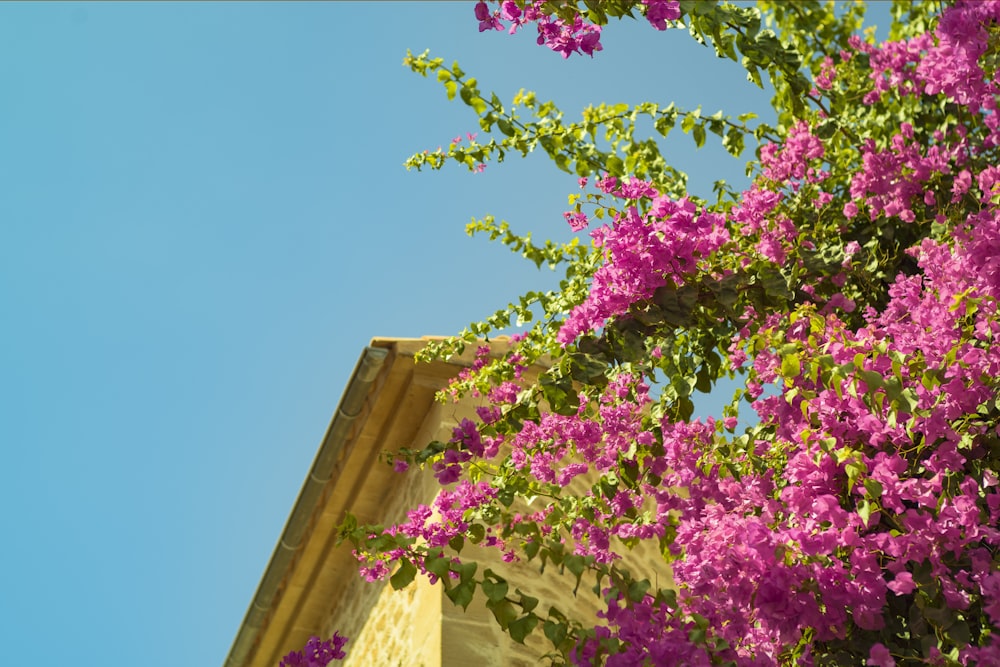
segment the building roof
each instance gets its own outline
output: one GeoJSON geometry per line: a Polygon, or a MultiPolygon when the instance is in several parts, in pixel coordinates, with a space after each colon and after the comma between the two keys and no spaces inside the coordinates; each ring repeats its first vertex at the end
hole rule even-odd
{"type": "MultiPolygon", "coordinates": [[[[310,636],[321,632],[333,606],[352,578],[357,577],[357,564],[349,548],[336,547],[337,527],[349,511],[362,523],[377,523],[385,500],[397,482],[390,466],[377,463],[382,452],[426,444],[424,422],[434,405],[434,396],[460,369],[473,363],[475,349],[447,362],[415,363],[414,356],[430,339],[376,338],[363,350],[329,426],[226,659],[223,667],[274,667],[288,651],[301,648],[310,636]]],[[[507,348],[505,339],[490,343],[496,353],[507,348]]]]}

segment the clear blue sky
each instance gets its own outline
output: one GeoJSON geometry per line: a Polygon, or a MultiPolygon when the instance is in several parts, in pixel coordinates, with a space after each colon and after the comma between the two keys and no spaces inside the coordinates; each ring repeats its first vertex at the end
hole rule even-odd
{"type": "MultiPolygon", "coordinates": [[[[458,101],[448,103],[438,82],[416,76],[400,65],[407,48],[454,59],[507,102],[521,86],[559,103],[571,119],[588,103],[653,100],[737,114],[766,108],[767,97],[747,83],[739,65],[718,60],[683,33],[659,33],[636,21],[608,27],[598,57],[564,60],[525,37],[478,33],[471,3],[232,3],[0,3],[0,430],[3,555],[0,559],[0,641],[8,664],[171,667],[222,664],[354,363],[370,337],[451,334],[525,290],[554,284],[552,278],[502,248],[464,236],[469,217],[491,213],[539,236],[570,237],[561,214],[576,183],[541,157],[489,165],[486,171],[405,172],[404,158],[478,128],[473,113],[458,101]]],[[[703,195],[720,175],[737,182],[744,169],[713,146],[694,156],[688,137],[678,137],[674,161],[703,195]]]]}

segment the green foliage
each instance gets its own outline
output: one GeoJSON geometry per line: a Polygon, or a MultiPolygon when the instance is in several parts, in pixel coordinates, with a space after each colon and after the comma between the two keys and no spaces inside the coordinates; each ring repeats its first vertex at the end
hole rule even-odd
{"type": "MultiPolygon", "coordinates": [[[[715,203],[687,194],[686,175],[663,153],[663,141],[678,127],[700,149],[711,139],[739,160],[751,139],[756,151],[746,167],[757,192],[777,193],[767,223],[787,222],[792,228],[779,260],[760,250],[765,231],[744,224],[711,256],[696,256],[697,270],[647,291],[622,311],[562,345],[556,339],[569,314],[585,302],[611,251],[597,244],[539,242],[491,216],[471,220],[467,233],[501,243],[536,266],[563,272],[558,290],[528,292],[450,339],[432,342],[420,359],[447,359],[515,326],[527,329],[507,353],[484,360],[450,387],[446,397],[488,393],[532,367],[538,379],[518,385],[515,399],[498,401],[496,418],[478,427],[481,437],[510,438],[548,415],[599,420],[610,403],[615,408],[636,398],[607,397],[621,377],[636,376],[655,384],[652,403],[634,418],[649,441],[635,437],[618,451],[613,465],[592,469],[587,493],[569,492],[564,484],[528,475],[508,457],[475,461],[465,472],[471,481],[489,480],[496,501],[462,514],[463,530],[440,549],[347,520],[340,533],[364,553],[403,552],[389,583],[404,589],[422,569],[441,582],[450,600],[464,609],[479,595],[497,622],[517,643],[540,631],[554,647],[549,659],[559,665],[576,646],[596,647],[595,662],[625,649],[619,638],[598,636],[562,611],[515,588],[501,575],[467,558],[467,545],[497,539],[545,572],[558,572],[574,595],[593,593],[609,603],[679,607],[678,592],[573,548],[591,538],[574,533],[579,524],[598,523],[621,494],[632,497],[663,483],[669,472],[647,464],[663,454],[666,430],[693,417],[695,394],[714,392],[720,379],[738,377],[729,359],[745,356],[740,387],[704,441],[692,441],[694,484],[718,484],[767,475],[778,497],[791,486],[779,473],[789,467],[796,438],[818,448],[818,457],[836,468],[837,499],[863,531],[900,531],[891,512],[891,492],[870,473],[870,445],[827,436],[819,422],[817,398],[823,390],[851,400],[888,428],[901,430],[911,441],[900,455],[911,477],[929,476],[925,460],[931,444],[914,425],[932,413],[921,394],[940,395],[962,364],[959,347],[976,343],[975,314],[987,304],[968,294],[955,295],[953,309],[962,328],[960,340],[941,362],[930,362],[920,349],[905,354],[881,341],[864,346],[846,335],[866,325],[864,310],[884,308],[894,282],[918,271],[910,250],[924,239],[946,240],[953,227],[941,221],[983,205],[970,194],[944,205],[918,203],[906,224],[884,212],[868,211],[852,194],[852,179],[864,165],[863,145],[881,151],[900,138],[901,123],[913,124],[913,143],[925,146],[985,121],[928,95],[887,95],[861,103],[872,86],[868,55],[848,44],[853,35],[873,41],[873,30],[864,26],[865,3],[763,0],[755,7],[694,0],[681,0],[682,19],[673,25],[746,70],[749,82],[772,88],[776,126],[758,122],[753,112],[730,115],[657,103],[589,105],[574,122],[552,103],[522,89],[507,106],[454,63],[409,52],[403,64],[416,73],[437,78],[449,99],[460,99],[476,116],[485,139],[411,156],[406,168],[440,169],[453,162],[474,171],[484,163],[541,150],[566,174],[644,180],[669,199],[690,198],[700,214],[728,216],[744,201],[720,181],[715,203]],[[804,126],[823,143],[822,157],[802,157],[802,168],[823,178],[774,176],[767,153],[804,126]],[[760,423],[735,433],[740,407],[755,400],[769,385],[802,421],[798,433],[784,433],[784,424],[760,423]],[[546,511],[535,519],[525,518],[525,507],[540,499],[546,511]],[[820,309],[837,298],[852,308],[820,309]],[[819,80],[835,66],[837,78],[819,86],[819,80]],[[856,217],[845,213],[846,204],[860,206],[856,217]],[[774,360],[766,372],[754,360],[774,360]]],[[[781,653],[782,664],[798,664],[808,651],[815,664],[856,664],[877,643],[902,660],[923,659],[934,649],[954,663],[960,647],[983,641],[991,632],[980,601],[954,609],[927,561],[907,564],[915,590],[887,597],[884,629],[870,630],[855,622],[835,639],[819,640],[811,628],[781,653]]],[[[1000,463],[1000,400],[992,400],[953,420],[968,458],[966,472],[979,482],[1000,463]]],[[[569,195],[568,213],[603,221],[648,214],[655,203],[642,195],[623,202],[605,190],[569,195]]],[[[567,19],[581,14],[597,24],[646,12],[641,2],[552,0],[542,10],[567,19]]],[[[890,35],[897,40],[927,31],[939,7],[934,3],[894,2],[890,35]]],[[[693,612],[680,620],[690,642],[716,656],[731,648],[706,618],[693,612]]],[[[656,537],[665,563],[683,559],[678,518],[667,511],[656,537]]],[[[454,441],[397,453],[417,465],[438,465],[465,446],[454,441]]],[[[639,503],[615,515],[623,525],[652,526],[650,506],[639,503]]],[[[774,548],[779,566],[804,565],[800,544],[783,543],[774,548]]],[[[964,156],[964,165],[981,170],[999,158],[995,146],[964,156]]],[[[952,183],[942,171],[927,189],[948,192],[952,183]]],[[[960,479],[944,479],[942,497],[953,497],[960,479]]],[[[814,557],[825,562],[851,559],[846,551],[814,557]]],[[[548,453],[557,444],[547,440],[526,455],[548,453]]],[[[620,545],[630,549],[640,538],[625,536],[620,545]]],[[[1000,52],[986,55],[994,74],[1000,52]]]]}
{"type": "Polygon", "coordinates": [[[724,148],[735,156],[742,155],[747,134],[758,141],[767,138],[774,139],[773,129],[763,124],[751,127],[746,124],[757,116],[751,113],[742,114],[735,120],[719,111],[703,118],[700,109],[685,111],[672,103],[663,107],[650,101],[633,107],[625,104],[591,106],[584,110],[581,122],[565,123],[562,112],[551,102],[539,102],[535,93],[522,91],[515,96],[511,105],[505,108],[494,93],[488,102],[480,95],[475,78],[463,78],[465,74],[456,63],[449,69],[441,58],[431,59],[425,52],[417,57],[409,53],[403,63],[421,75],[436,72],[451,100],[457,90],[462,91],[462,100],[474,108],[482,131],[492,133],[495,127],[500,132],[486,143],[415,154],[405,163],[408,168],[440,169],[450,161],[465,165],[470,170],[487,161],[502,162],[512,150],[525,156],[540,147],[561,170],[583,177],[605,172],[615,175],[628,174],[652,180],[663,192],[681,196],[685,193],[687,176],[666,162],[655,137],[636,138],[636,124],[642,117],[651,120],[657,134],[664,139],[678,123],[686,134],[691,134],[698,148],[704,144],[708,132],[720,138],[724,148]]]}

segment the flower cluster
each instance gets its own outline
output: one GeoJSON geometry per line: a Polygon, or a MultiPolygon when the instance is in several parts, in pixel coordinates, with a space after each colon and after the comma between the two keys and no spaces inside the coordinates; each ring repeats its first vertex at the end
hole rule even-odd
{"type": "Polygon", "coordinates": [[[280,663],[278,667],[325,667],[335,660],[342,660],[347,656],[343,648],[349,640],[335,632],[332,638],[320,641],[319,637],[314,636],[309,639],[302,651],[293,651],[286,655],[280,663]]]}
{"type": "MultiPolygon", "coordinates": [[[[523,10],[512,0],[503,0],[498,8],[491,12],[486,2],[479,1],[474,9],[480,32],[505,29],[505,21],[510,23],[509,33],[513,34],[526,24],[535,23],[538,33],[538,44],[546,46],[566,58],[575,53],[583,53],[590,56],[603,48],[600,42],[601,26],[593,24],[578,15],[571,21],[546,13],[543,8],[548,4],[545,0],[533,0],[527,3],[523,10]]],[[[666,30],[670,23],[681,18],[680,0],[642,0],[647,20],[657,30],[666,30]]]]}
{"type": "Polygon", "coordinates": [[[675,21],[681,18],[681,12],[678,0],[643,0],[646,7],[646,18],[653,27],[659,30],[666,30],[668,26],[668,21],[675,21]]]}
{"type": "MultiPolygon", "coordinates": [[[[417,570],[444,584],[455,603],[466,605],[477,587],[506,611],[496,617],[514,637],[511,604],[496,572],[478,580],[457,554],[465,539],[500,551],[505,560],[543,558],[578,574],[590,567],[601,584],[602,612],[573,626],[550,612],[545,633],[565,659],[576,665],[636,665],[923,664],[1000,665],[1000,238],[1000,117],[996,112],[1000,2],[957,2],[898,41],[876,44],[848,35],[815,59],[814,108],[797,111],[759,151],[752,184],[730,204],[667,196],[649,180],[603,174],[593,181],[610,220],[591,232],[593,253],[567,270],[566,295],[505,360],[492,360],[486,347],[459,380],[488,400],[477,421],[462,420],[448,443],[434,443],[424,458],[445,490],[398,526],[364,534],[363,571],[372,578],[393,574],[393,585],[405,585],[417,570]],[[670,564],[670,584],[658,589],[617,569],[625,547],[651,541],[670,564]],[[692,419],[691,394],[730,372],[739,372],[747,384],[721,418],[692,419]],[[553,356],[540,382],[528,381],[524,363],[545,354],[553,356]],[[737,435],[739,402],[751,405],[756,422],[737,435]]],[[[599,29],[542,12],[544,2],[503,2],[498,10],[476,5],[481,31],[537,24],[541,41],[565,55],[599,49],[599,29]]],[[[662,30],[682,16],[679,3],[663,0],[635,1],[652,26],[662,30]]],[[[540,622],[534,601],[516,611],[529,629],[540,622]]],[[[589,226],[579,208],[565,217],[576,232],[589,226]]]]}
{"type": "Polygon", "coordinates": [[[568,22],[558,17],[542,12],[545,0],[535,0],[527,4],[522,11],[513,0],[506,0],[500,4],[500,8],[491,12],[485,1],[481,1],[476,4],[474,11],[479,24],[480,32],[491,30],[501,30],[505,29],[504,20],[511,23],[509,31],[512,34],[525,25],[531,23],[536,25],[538,33],[538,44],[546,46],[566,58],[575,53],[583,53],[591,56],[603,48],[600,42],[601,27],[588,22],[578,16],[572,21],[568,22]]]}
{"type": "Polygon", "coordinates": [[[659,194],[650,183],[639,180],[622,181],[610,176],[597,180],[597,187],[605,193],[632,203],[624,211],[613,213],[613,225],[600,227],[591,233],[595,245],[604,251],[607,260],[594,276],[590,293],[586,301],[575,308],[559,332],[558,340],[565,345],[581,334],[602,327],[609,317],[625,313],[632,304],[651,297],[657,288],[666,285],[679,286],[685,283],[685,277],[696,272],[699,260],[706,258],[730,239],[723,214],[700,211],[694,202],[686,198],[676,201],[659,194]],[[649,202],[644,211],[638,206],[641,199],[649,202]]]}

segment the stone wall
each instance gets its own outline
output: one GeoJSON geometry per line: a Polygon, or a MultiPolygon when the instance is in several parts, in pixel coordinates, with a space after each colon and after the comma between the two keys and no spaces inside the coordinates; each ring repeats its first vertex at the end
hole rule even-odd
{"type": "MultiPolygon", "coordinates": [[[[325,630],[328,637],[335,629],[350,638],[345,667],[515,667],[545,664],[542,656],[553,648],[539,625],[523,645],[515,642],[496,623],[480,590],[466,611],[455,605],[444,594],[443,587],[431,584],[420,574],[407,588],[397,592],[386,582],[367,583],[355,575],[341,599],[333,602],[325,630]]],[[[551,605],[575,619],[594,619],[602,603],[592,590],[594,581],[585,577],[574,597],[575,577],[568,572],[561,575],[551,566],[541,576],[538,563],[504,563],[498,550],[467,545],[461,554],[462,559],[479,563],[478,575],[487,567],[508,580],[512,595],[517,588],[541,601],[535,611],[544,619],[551,605]]],[[[399,483],[385,502],[384,524],[404,521],[407,510],[421,503],[430,504],[441,489],[430,470],[412,470],[399,476],[399,483]]],[[[435,404],[428,414],[413,445],[451,438],[451,428],[474,411],[472,406],[435,404]]],[[[671,575],[653,545],[645,544],[643,550],[625,553],[625,566],[640,577],[647,577],[656,585],[668,585],[671,575]]],[[[577,478],[572,486],[589,485],[592,480],[577,478]]]]}
{"type": "MultiPolygon", "coordinates": [[[[442,593],[439,586],[432,586],[425,577],[419,576],[405,589],[396,592],[387,582],[367,582],[355,575],[351,580],[342,598],[334,602],[329,618],[326,637],[337,631],[349,638],[347,659],[342,663],[347,667],[441,667],[441,637],[442,593]]],[[[385,526],[404,521],[408,510],[419,504],[431,503],[441,488],[429,470],[413,469],[406,473],[398,475],[399,483],[386,499],[384,520],[385,526]]],[[[450,421],[444,415],[445,406],[435,403],[427,415],[419,432],[417,442],[426,443],[435,438],[450,437],[450,421]]]]}

